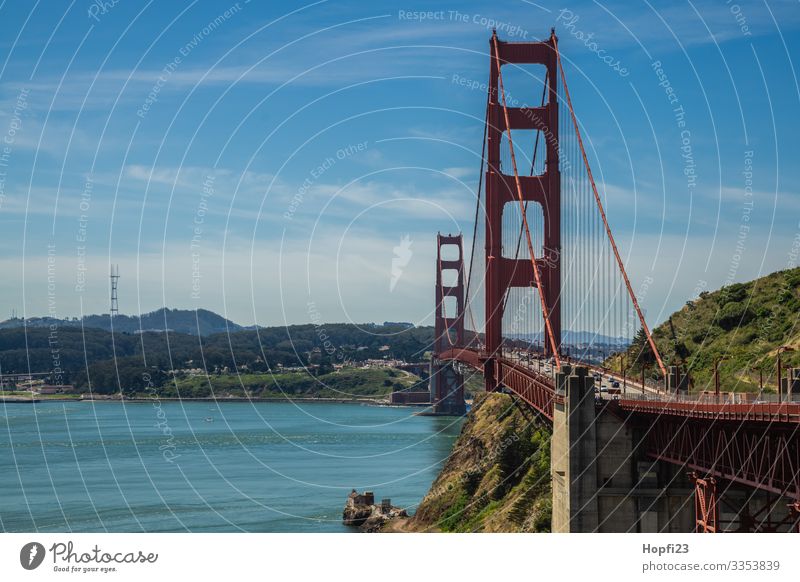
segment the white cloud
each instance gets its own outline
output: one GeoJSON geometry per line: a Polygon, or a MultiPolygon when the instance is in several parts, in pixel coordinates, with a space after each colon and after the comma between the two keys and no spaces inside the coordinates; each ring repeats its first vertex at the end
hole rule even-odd
{"type": "Polygon", "coordinates": [[[476,176],[476,168],[470,167],[449,167],[442,170],[445,174],[456,179],[472,178],[476,176]]]}

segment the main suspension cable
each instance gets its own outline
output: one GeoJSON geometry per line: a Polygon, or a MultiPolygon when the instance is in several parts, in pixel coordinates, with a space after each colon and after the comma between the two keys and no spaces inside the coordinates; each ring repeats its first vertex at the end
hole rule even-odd
{"type": "Polygon", "coordinates": [[[485,111],[484,132],[482,144],[481,161],[478,186],[477,190],[475,216],[474,220],[471,247],[470,261],[465,292],[465,308],[468,312],[475,333],[477,337],[479,331],[474,319],[469,298],[470,286],[472,279],[472,272],[474,260],[476,244],[478,224],[480,213],[482,188],[483,184],[488,127],[488,116],[490,101],[490,96],[487,90],[487,98],[485,111]]]}

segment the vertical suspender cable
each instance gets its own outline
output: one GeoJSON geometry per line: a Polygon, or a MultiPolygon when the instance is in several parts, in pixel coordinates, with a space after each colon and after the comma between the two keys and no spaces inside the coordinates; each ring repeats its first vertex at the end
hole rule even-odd
{"type": "Polygon", "coordinates": [[[558,63],[561,74],[570,115],[572,119],[584,164],[587,170],[588,178],[591,185],[593,194],[618,265],[643,329],[663,376],[667,377],[666,369],[640,308],[629,280],[609,226],[607,220],[588,161],[573,108],[556,39],[554,35],[553,39],[558,63]]]}

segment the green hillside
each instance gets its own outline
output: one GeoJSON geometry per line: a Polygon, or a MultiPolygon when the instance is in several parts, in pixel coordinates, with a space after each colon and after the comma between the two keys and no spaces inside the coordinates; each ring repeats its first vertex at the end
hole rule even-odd
{"type": "MultiPolygon", "coordinates": [[[[777,348],[786,344],[796,350],[782,354],[782,363],[800,366],[800,267],[789,270],[780,271],[750,282],[730,285],[714,292],[703,292],[697,300],[689,302],[653,331],[654,338],[666,364],[682,365],[692,378],[694,390],[713,389],[713,366],[716,358],[724,357],[719,366],[722,390],[727,391],[757,391],[759,387],[759,369],[763,373],[765,390],[775,390],[777,348]]],[[[643,335],[639,334],[626,353],[629,374],[639,374],[643,361],[648,367],[648,376],[654,377],[655,361],[643,335]]],[[[617,356],[608,360],[606,364],[619,371],[621,359],[617,356]]]]}
{"type": "Polygon", "coordinates": [[[347,368],[317,375],[304,371],[269,373],[251,373],[186,377],[178,378],[174,383],[166,382],[160,392],[160,396],[188,398],[213,396],[219,398],[228,396],[273,397],[284,397],[288,398],[307,397],[342,399],[365,398],[387,398],[392,391],[405,389],[424,390],[427,386],[419,377],[404,371],[392,368],[347,368]]]}
{"type": "Polygon", "coordinates": [[[484,393],[476,395],[475,403],[462,426],[461,432],[444,466],[412,518],[391,521],[384,530],[411,532],[549,532],[551,524],[550,429],[529,410],[515,403],[508,394],[484,393]]]}
{"type": "MultiPolygon", "coordinates": [[[[48,374],[47,382],[73,384],[78,390],[106,394],[121,392],[138,393],[154,385],[156,389],[173,390],[171,371],[200,368],[212,376],[222,392],[229,388],[222,377],[231,373],[233,386],[237,385],[241,374],[264,375],[253,380],[253,386],[239,386],[253,391],[274,383],[271,374],[281,368],[312,366],[318,374],[332,373],[334,365],[383,358],[420,362],[432,344],[433,327],[408,327],[404,325],[305,324],[289,326],[280,326],[201,336],[175,332],[147,332],[135,334],[91,328],[62,327],[48,328],[41,327],[0,329],[0,375],[36,373],[48,374]],[[61,370],[55,372],[56,363],[61,370]]],[[[199,395],[209,388],[204,375],[179,385],[189,393],[199,395]]],[[[341,373],[331,377],[334,386],[342,382],[355,392],[366,374],[361,373],[352,379],[341,373]]],[[[307,378],[299,381],[293,376],[286,376],[292,392],[306,392],[317,382],[307,378]]],[[[379,377],[379,389],[387,378],[379,377]]]]}

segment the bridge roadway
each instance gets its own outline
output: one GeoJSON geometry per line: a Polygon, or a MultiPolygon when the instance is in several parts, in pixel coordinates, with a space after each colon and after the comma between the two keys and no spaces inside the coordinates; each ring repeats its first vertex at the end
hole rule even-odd
{"type": "MultiPolygon", "coordinates": [[[[642,444],[648,457],[750,487],[789,498],[796,512],[800,510],[800,402],[779,402],[762,399],[751,402],[731,401],[729,395],[719,401],[712,396],[666,394],[648,386],[639,394],[612,395],[600,391],[597,404],[643,434],[642,444]]],[[[533,364],[524,356],[520,358],[494,358],[500,384],[535,409],[552,424],[555,404],[565,404],[565,395],[556,390],[554,364],[546,359],[533,364]]],[[[437,355],[438,360],[453,361],[482,371],[487,358],[484,352],[468,348],[452,348],[437,355]]],[[[587,367],[607,378],[608,372],[595,367],[587,367]]],[[[628,380],[628,385],[642,391],[641,384],[628,380]]]]}
{"type": "MultiPolygon", "coordinates": [[[[776,424],[800,424],[800,402],[779,402],[762,399],[751,402],[737,401],[716,402],[713,395],[708,396],[669,395],[649,385],[644,386],[631,378],[623,378],[604,369],[590,364],[578,363],[604,378],[626,384],[631,391],[636,390],[641,394],[610,394],[604,390],[599,393],[601,399],[614,401],[622,411],[641,414],[673,415],[714,420],[755,421],[776,424]]],[[[561,398],[556,390],[554,378],[556,371],[553,361],[549,359],[540,359],[535,365],[523,355],[516,358],[501,357],[496,359],[500,366],[499,377],[504,386],[552,421],[552,404],[561,398]]],[[[443,352],[437,356],[439,360],[455,361],[481,371],[486,358],[485,353],[471,348],[459,348],[455,347],[443,352]]]]}

